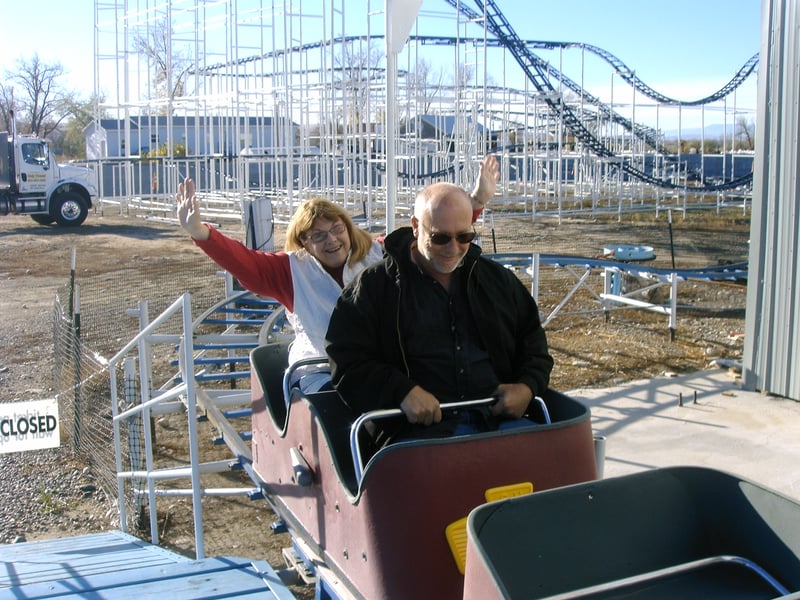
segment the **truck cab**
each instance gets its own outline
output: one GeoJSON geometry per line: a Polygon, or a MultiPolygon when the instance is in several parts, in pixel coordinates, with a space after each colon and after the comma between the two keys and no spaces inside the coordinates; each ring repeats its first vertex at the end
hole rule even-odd
{"type": "Polygon", "coordinates": [[[44,140],[29,140],[21,137],[20,143],[15,148],[16,153],[15,162],[17,169],[19,192],[23,194],[28,193],[45,192],[47,183],[47,171],[51,168],[49,148],[44,140]]]}
{"type": "Polygon", "coordinates": [[[31,135],[12,135],[0,132],[0,214],[30,214],[34,221],[41,224],[56,223],[61,226],[79,226],[84,222],[92,205],[92,199],[97,193],[94,175],[90,169],[71,165],[59,165],[50,151],[47,141],[31,135]]]}

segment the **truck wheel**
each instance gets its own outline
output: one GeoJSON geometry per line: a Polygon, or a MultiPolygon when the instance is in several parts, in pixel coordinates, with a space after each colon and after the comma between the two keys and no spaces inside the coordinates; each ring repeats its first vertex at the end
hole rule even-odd
{"type": "Polygon", "coordinates": [[[69,227],[75,227],[81,225],[85,220],[88,215],[88,207],[85,201],[80,195],[73,193],[66,193],[57,197],[54,204],[51,208],[51,212],[54,216],[55,220],[60,226],[69,227]]]}
{"type": "Polygon", "coordinates": [[[51,215],[47,214],[34,214],[30,217],[37,223],[43,225],[48,225],[54,222],[55,220],[51,215]]]}

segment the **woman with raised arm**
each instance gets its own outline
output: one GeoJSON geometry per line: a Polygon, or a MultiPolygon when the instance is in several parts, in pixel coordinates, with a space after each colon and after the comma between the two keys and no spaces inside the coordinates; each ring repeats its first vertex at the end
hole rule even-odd
{"type": "MultiPolygon", "coordinates": [[[[181,226],[213,261],[226,270],[246,289],[254,293],[275,299],[285,307],[288,320],[295,332],[295,339],[290,348],[289,365],[306,358],[325,357],[324,338],[331,313],[342,288],[366,267],[382,259],[382,245],[365,231],[355,226],[349,214],[336,204],[323,199],[311,199],[300,205],[289,223],[283,252],[265,252],[248,248],[240,242],[224,235],[202,221],[193,180],[188,178],[180,183],[177,197],[177,216],[181,226]]],[[[472,195],[473,221],[479,216],[485,204],[494,194],[499,173],[497,159],[489,154],[481,163],[479,177],[472,195]]],[[[316,391],[330,384],[329,372],[302,373],[300,384],[305,392],[316,391]]]]}

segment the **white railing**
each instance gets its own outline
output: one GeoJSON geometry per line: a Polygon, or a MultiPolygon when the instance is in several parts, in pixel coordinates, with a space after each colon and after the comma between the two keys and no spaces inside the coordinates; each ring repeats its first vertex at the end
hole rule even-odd
{"type": "MultiPolygon", "coordinates": [[[[194,335],[195,325],[191,313],[191,294],[185,293],[152,321],[148,323],[147,302],[141,302],[138,309],[128,312],[140,318],[140,332],[108,361],[121,528],[125,533],[127,526],[127,507],[125,499],[125,483],[130,480],[136,506],[142,506],[145,495],[149,509],[151,540],[156,546],[159,542],[156,498],[167,496],[191,496],[192,502],[196,558],[204,558],[203,524],[201,500],[203,496],[228,496],[254,493],[254,488],[203,488],[200,475],[228,470],[231,461],[201,462],[197,430],[198,406],[207,414],[220,415],[217,404],[249,403],[249,391],[237,394],[234,400],[229,392],[223,396],[199,389],[194,377],[194,341],[204,337],[194,335]],[[189,451],[189,465],[155,468],[151,415],[186,411],[189,451]],[[165,345],[179,349],[180,379],[155,390],[152,379],[152,360],[155,348],[165,345]],[[127,393],[119,399],[117,374],[121,365],[127,383],[136,379],[135,356],[138,360],[138,395],[127,393]],[[128,427],[128,444],[140,443],[144,448],[144,465],[139,452],[131,451],[131,466],[123,465],[122,429],[128,427]],[[159,329],[178,314],[181,318],[181,334],[159,333],[159,329]],[[157,482],[190,477],[190,488],[159,488],[157,482]],[[146,482],[144,489],[139,486],[142,480],[146,482]]],[[[237,458],[249,458],[249,450],[231,428],[225,438],[237,458]]]]}

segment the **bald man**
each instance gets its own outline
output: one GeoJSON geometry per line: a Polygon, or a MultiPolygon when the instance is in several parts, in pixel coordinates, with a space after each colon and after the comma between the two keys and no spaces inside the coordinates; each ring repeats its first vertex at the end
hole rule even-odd
{"type": "Polygon", "coordinates": [[[326,350],[331,362],[333,383],[345,402],[358,413],[385,408],[402,408],[408,423],[391,436],[431,437],[458,434],[459,421],[443,417],[440,404],[495,396],[497,400],[487,414],[492,423],[479,423],[479,427],[495,428],[504,421],[523,418],[534,395],[544,394],[553,365],[535,301],[513,272],[482,256],[480,247],[472,243],[475,237],[470,196],[462,189],[450,183],[434,183],[425,188],[417,196],[411,226],[394,231],[385,239],[385,259],[362,272],[342,293],[333,312],[326,337],[326,350]]]}

